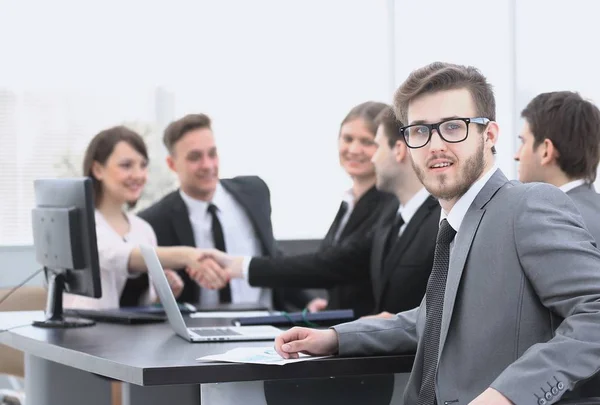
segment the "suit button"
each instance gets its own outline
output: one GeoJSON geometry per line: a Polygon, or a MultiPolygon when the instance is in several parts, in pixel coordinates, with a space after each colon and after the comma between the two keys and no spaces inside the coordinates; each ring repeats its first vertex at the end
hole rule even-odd
{"type": "Polygon", "coordinates": [[[538,405],[546,405],[547,403],[547,402],[544,398],[540,398],[538,401],[538,405]]]}
{"type": "Polygon", "coordinates": [[[565,388],[563,383],[562,382],[558,382],[557,387],[559,390],[563,390],[565,388]]]}
{"type": "Polygon", "coordinates": [[[552,399],[553,395],[552,396],[551,392],[546,392],[545,395],[546,400],[550,401],[552,399]]]}
{"type": "Polygon", "coordinates": [[[553,395],[557,395],[559,391],[557,387],[553,387],[551,388],[551,392],[553,395]]]}

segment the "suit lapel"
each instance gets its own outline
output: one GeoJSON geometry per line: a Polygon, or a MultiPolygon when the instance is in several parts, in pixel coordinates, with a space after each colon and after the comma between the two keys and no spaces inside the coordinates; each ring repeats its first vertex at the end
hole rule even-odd
{"type": "Polygon", "coordinates": [[[256,209],[252,209],[252,206],[259,203],[252,200],[252,194],[246,193],[240,185],[240,184],[227,179],[220,180],[222,186],[229,192],[230,192],[243,209],[252,223],[258,237],[262,243],[265,253],[270,256],[275,255],[272,244],[269,240],[268,232],[265,228],[264,219],[258,218],[256,214],[259,211],[256,209]]]}
{"type": "Polygon", "coordinates": [[[377,207],[378,199],[378,192],[374,186],[366,192],[357,202],[340,236],[340,240],[351,233],[364,222],[366,218],[370,216],[377,207]]]}
{"type": "Polygon", "coordinates": [[[502,186],[509,181],[500,170],[497,170],[488,181],[476,197],[465,215],[455,238],[450,260],[445,292],[440,337],[440,349],[438,352],[438,360],[442,353],[449,327],[460,282],[466,261],[479,225],[485,213],[485,206],[502,186]]]}
{"type": "Polygon", "coordinates": [[[382,269],[384,257],[383,256],[384,249],[387,237],[393,224],[398,207],[398,201],[395,199],[387,205],[385,213],[382,214],[381,220],[374,230],[371,257],[371,277],[376,303],[376,308],[379,307],[382,296],[378,293],[383,289],[383,278],[382,269]]]}
{"type": "Polygon", "coordinates": [[[383,258],[383,273],[381,287],[384,288],[387,282],[396,269],[398,262],[423,224],[423,222],[433,209],[439,205],[438,201],[433,197],[430,196],[419,208],[410,220],[402,234],[391,248],[387,258],[383,258]]]}
{"type": "Polygon", "coordinates": [[[176,191],[173,200],[170,214],[172,218],[174,229],[180,244],[182,245],[195,247],[196,245],[187,207],[178,191],[176,191]]]}

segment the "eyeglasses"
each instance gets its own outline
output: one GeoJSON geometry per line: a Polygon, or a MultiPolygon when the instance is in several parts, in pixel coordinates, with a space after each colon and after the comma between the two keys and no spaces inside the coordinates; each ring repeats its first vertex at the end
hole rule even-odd
{"type": "Polygon", "coordinates": [[[407,147],[414,149],[424,147],[431,139],[434,128],[443,140],[448,143],[458,143],[464,141],[468,135],[469,124],[471,123],[483,125],[487,125],[490,121],[488,118],[478,117],[476,118],[455,118],[449,119],[433,124],[418,124],[406,126],[400,128],[400,134],[404,137],[407,147]]]}

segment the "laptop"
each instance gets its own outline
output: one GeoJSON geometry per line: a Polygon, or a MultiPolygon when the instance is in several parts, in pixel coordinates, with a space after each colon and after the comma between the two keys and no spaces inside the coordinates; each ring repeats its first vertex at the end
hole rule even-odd
{"type": "Polygon", "coordinates": [[[147,245],[140,245],[140,249],[148,270],[150,276],[163,306],[168,320],[175,333],[181,337],[191,342],[239,341],[260,340],[273,340],[283,331],[272,326],[237,326],[215,327],[187,327],[182,316],[177,303],[169,285],[163,268],[159,260],[154,247],[147,245]]]}

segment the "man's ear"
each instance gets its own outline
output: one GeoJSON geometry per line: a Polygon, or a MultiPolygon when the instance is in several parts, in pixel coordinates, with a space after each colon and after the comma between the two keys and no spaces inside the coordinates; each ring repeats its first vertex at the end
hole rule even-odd
{"type": "Polygon", "coordinates": [[[538,152],[541,157],[541,165],[548,165],[556,161],[559,157],[559,153],[557,149],[553,144],[553,143],[550,139],[546,138],[543,142],[538,145],[538,152]]]}
{"type": "Polygon", "coordinates": [[[498,124],[494,121],[490,121],[485,129],[484,137],[485,135],[484,141],[490,148],[495,146],[498,141],[499,135],[499,128],[498,124]]]}
{"type": "Polygon", "coordinates": [[[166,161],[167,165],[171,171],[176,172],[175,164],[173,159],[171,155],[169,155],[166,157],[166,161]]]}
{"type": "Polygon", "coordinates": [[[396,161],[399,163],[403,162],[407,157],[408,156],[408,152],[407,148],[406,143],[401,140],[397,140],[394,146],[393,151],[396,161]]]}

